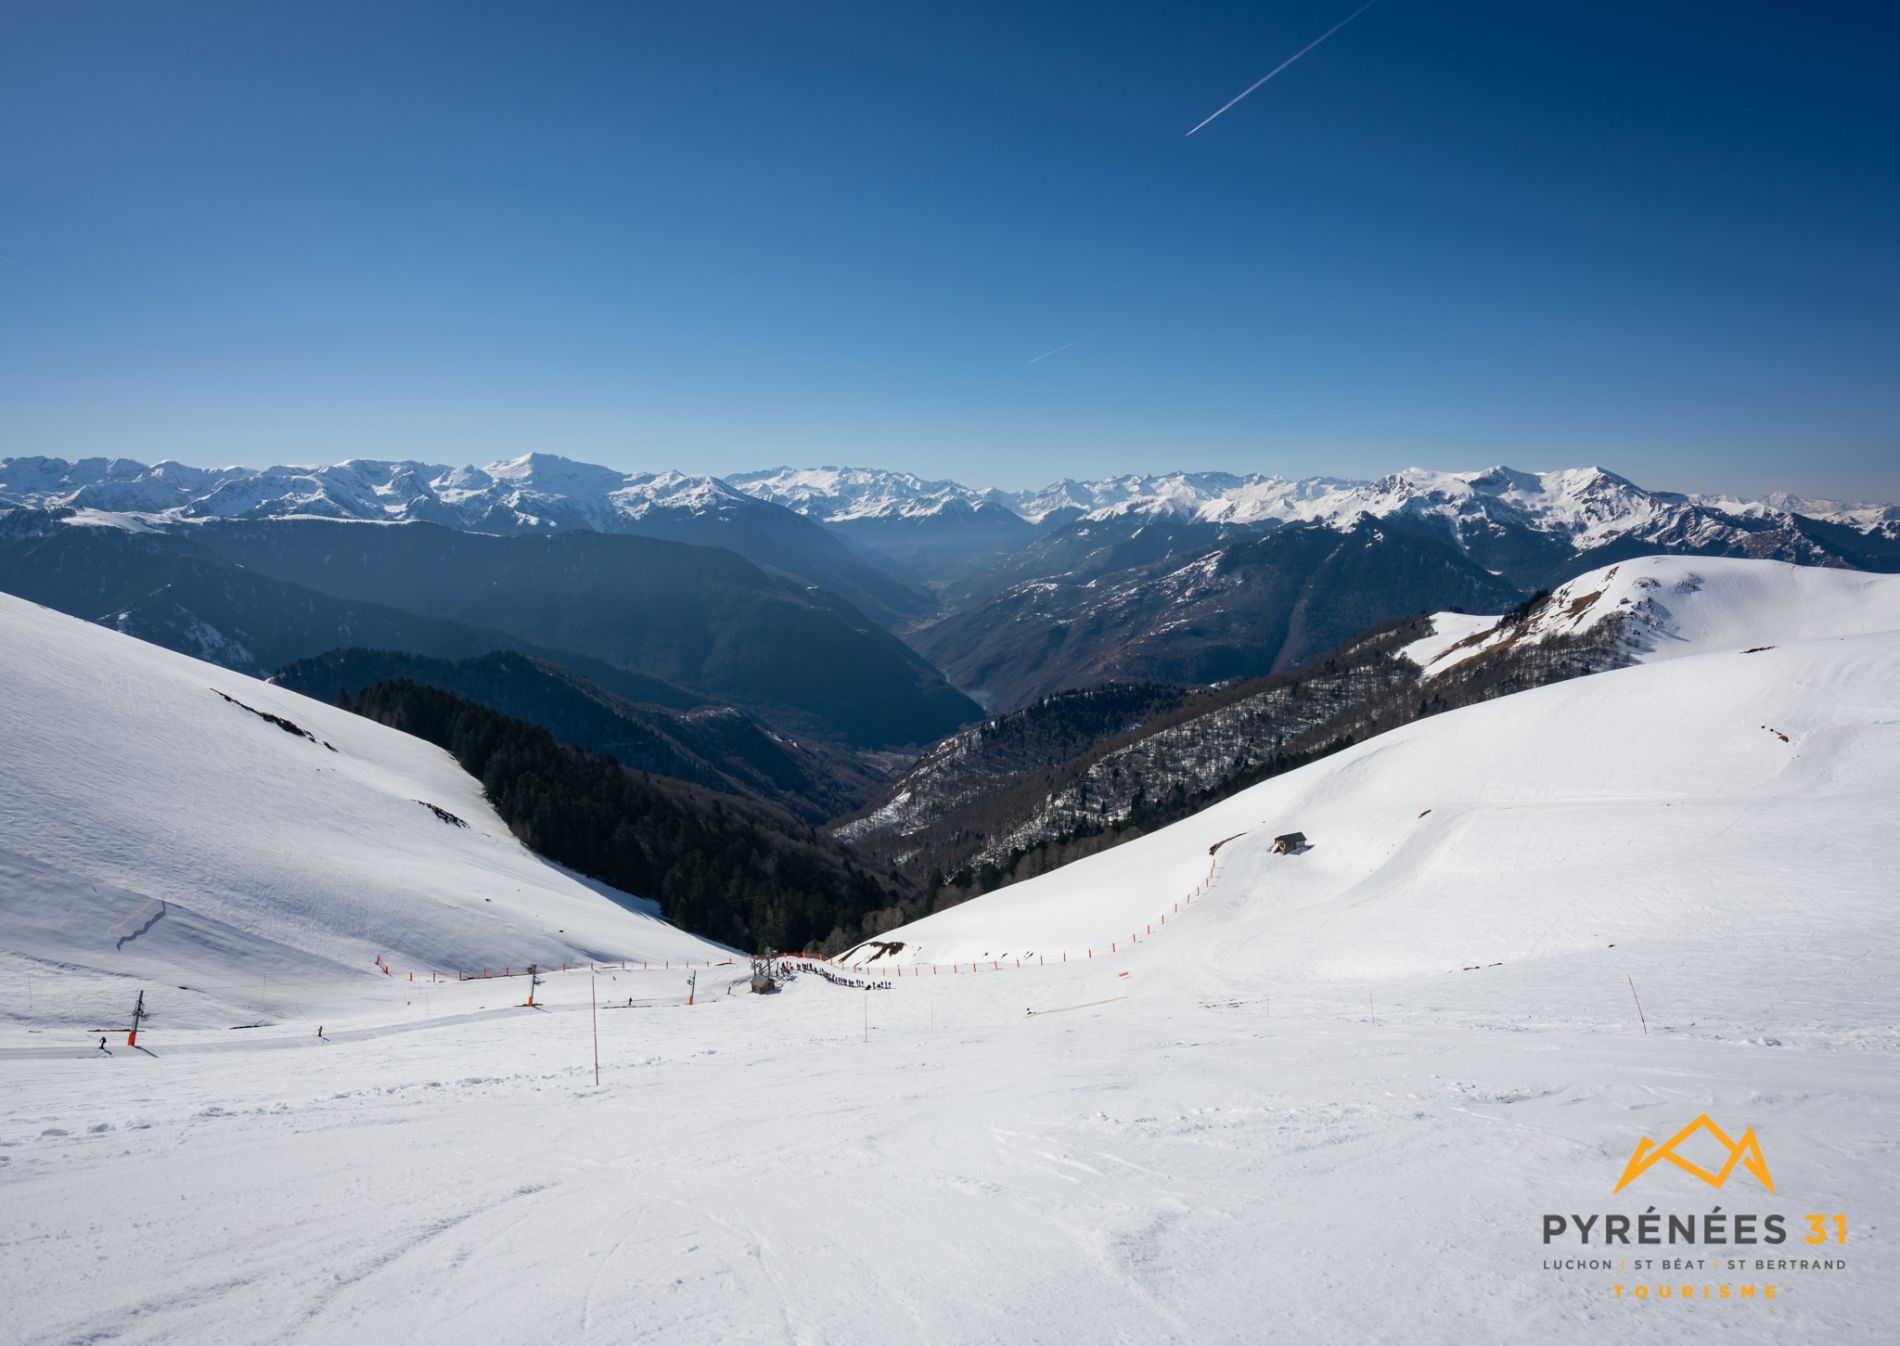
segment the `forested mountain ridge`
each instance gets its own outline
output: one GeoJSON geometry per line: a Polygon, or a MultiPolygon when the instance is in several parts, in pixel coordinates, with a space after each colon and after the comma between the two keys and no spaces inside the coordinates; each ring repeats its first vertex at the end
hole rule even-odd
{"type": "Polygon", "coordinates": [[[771,805],[813,825],[857,806],[880,782],[848,754],[820,750],[768,730],[734,707],[714,706],[685,710],[632,702],[553,662],[499,650],[471,659],[455,660],[351,648],[297,661],[280,669],[271,681],[327,702],[379,682],[404,681],[440,688],[547,730],[559,742],[612,757],[629,767],[771,805]]]}
{"type": "Polygon", "coordinates": [[[997,712],[1014,709],[1051,692],[1112,681],[1163,681],[1189,686],[1263,675],[1301,665],[1369,626],[1409,614],[1440,609],[1503,610],[1523,597],[1518,589],[1470,561],[1432,526],[1389,526],[1364,520],[1344,532],[1313,523],[1213,541],[1186,563],[1167,550],[1161,560],[1127,569],[1023,583],[915,635],[912,642],[959,684],[997,712]]]}
{"type": "Polygon", "coordinates": [[[868,856],[895,866],[921,883],[929,896],[910,908],[913,916],[1052,869],[1184,818],[1242,788],[1422,717],[1540,685],[1618,666],[1626,661],[1624,617],[1616,615],[1577,635],[1547,629],[1545,593],[1478,627],[1492,637],[1484,650],[1445,672],[1430,675],[1408,654],[1434,635],[1433,617],[1404,618],[1361,634],[1319,660],[1289,672],[1201,688],[1134,724],[1115,728],[1065,760],[1033,764],[989,744],[1010,745],[1038,722],[1085,703],[1086,694],[1065,694],[961,732],[926,756],[863,814],[837,828],[868,856]],[[1515,640],[1511,633],[1534,631],[1536,640],[1515,640]]]}
{"type": "Polygon", "coordinates": [[[547,858],[625,891],[656,899],[665,917],[681,928],[737,948],[797,950],[850,937],[869,913],[902,901],[910,886],[896,874],[873,872],[849,848],[765,806],[631,770],[611,758],[558,744],[547,731],[437,688],[394,680],[340,695],[341,707],[440,746],[481,783],[485,795],[521,842],[547,858]]]}

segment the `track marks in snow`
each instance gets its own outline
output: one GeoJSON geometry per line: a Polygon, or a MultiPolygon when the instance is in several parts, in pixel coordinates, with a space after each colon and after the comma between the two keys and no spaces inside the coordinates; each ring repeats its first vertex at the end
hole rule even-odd
{"type": "Polygon", "coordinates": [[[370,1307],[354,1310],[341,1302],[358,1288],[409,1258],[426,1251],[472,1222],[500,1217],[494,1229],[478,1242],[458,1248],[451,1256],[450,1265],[459,1268],[476,1253],[493,1246],[512,1234],[517,1213],[511,1209],[516,1203],[550,1189],[546,1184],[523,1184],[496,1202],[484,1202],[454,1213],[433,1218],[400,1232],[392,1242],[345,1270],[334,1273],[330,1283],[318,1285],[313,1300],[305,1308],[293,1338],[317,1332],[319,1341],[332,1339],[338,1325],[330,1320],[341,1314],[348,1320],[353,1334],[370,1307]]]}
{"type": "Polygon", "coordinates": [[[87,1319],[69,1333],[62,1333],[58,1339],[63,1342],[104,1342],[117,1340],[127,1335],[129,1330],[158,1320],[210,1309],[245,1291],[258,1281],[254,1274],[209,1280],[203,1280],[135,1301],[132,1305],[87,1319]]]}
{"type": "MultiPolygon", "coordinates": [[[[596,1265],[589,1279],[583,1300],[581,1328],[584,1341],[595,1332],[595,1313],[603,1279],[628,1245],[641,1238],[648,1222],[648,1206],[642,1205],[635,1208],[633,1229],[616,1238],[608,1249],[597,1255],[596,1265]]],[[[618,1334],[610,1333],[610,1339],[618,1334]]]]}

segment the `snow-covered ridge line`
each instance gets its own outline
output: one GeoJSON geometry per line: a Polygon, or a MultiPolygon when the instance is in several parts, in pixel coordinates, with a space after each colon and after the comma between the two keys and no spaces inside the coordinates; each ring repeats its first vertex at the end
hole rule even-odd
{"type": "Polygon", "coordinates": [[[509,532],[579,527],[605,532],[658,511],[708,515],[753,512],[768,506],[714,477],[670,471],[630,474],[537,452],[480,467],[359,459],[323,466],[197,468],[169,461],[148,466],[129,459],[0,458],[0,499],[33,506],[71,508],[95,520],[312,517],[383,522],[427,521],[467,530],[509,532]]]}
{"type": "Polygon", "coordinates": [[[1511,523],[1572,538],[1581,547],[1632,533],[1693,532],[1719,515],[1765,522],[1799,513],[1866,532],[1885,527],[1900,529],[1900,507],[1804,500],[1781,492],[1753,502],[1652,491],[1596,466],[1531,473],[1497,465],[1478,471],[1453,472],[1411,468],[1373,480],[1206,472],[1125,475],[1085,481],[1064,479],[1041,489],[1015,492],[970,488],[951,481],[926,481],[908,473],[850,467],[787,468],[730,477],[733,486],[826,522],[928,515],[956,509],[1006,508],[1032,523],[1152,516],[1244,525],[1315,522],[1341,528],[1361,515],[1440,517],[1458,526],[1478,520],[1511,523]]]}
{"type": "Polygon", "coordinates": [[[1643,663],[1698,654],[1759,649],[1800,641],[1900,631],[1900,576],[1797,565],[1775,561],[1654,555],[1593,570],[1558,587],[1521,621],[1456,613],[1433,613],[1434,634],[1399,650],[1431,677],[1505,644],[1534,644],[1550,638],[1583,635],[1611,623],[1624,662],[1643,663]]]}
{"type": "Polygon", "coordinates": [[[1476,471],[1404,470],[1373,480],[1204,472],[1131,474],[1010,492],[881,469],[853,467],[781,468],[720,477],[674,471],[627,473],[539,452],[479,467],[358,459],[327,466],[197,468],[169,461],[148,466],[130,459],[0,458],[0,501],[129,515],[256,518],[289,516],[432,521],[469,529],[608,528],[657,510],[726,515],[762,501],[832,524],[1004,511],[1036,524],[1135,517],[1169,517],[1210,523],[1262,526],[1302,522],[1345,528],[1362,515],[1439,520],[1462,532],[1517,526],[1589,547],[1626,537],[1676,544],[1706,542],[1725,530],[1774,528],[1798,515],[1889,538],[1900,538],[1900,506],[1804,499],[1780,492],[1755,500],[1648,490],[1598,466],[1529,473],[1500,465],[1476,471]]]}
{"type": "Polygon", "coordinates": [[[863,468],[825,467],[803,469],[783,467],[774,470],[734,474],[726,478],[735,488],[825,522],[836,523],[866,519],[919,518],[996,508],[1019,514],[1015,496],[997,490],[969,488],[953,481],[924,479],[910,473],[863,468]]]}
{"type": "Polygon", "coordinates": [[[1700,504],[1740,517],[1767,517],[1779,514],[1796,514],[1853,528],[1864,533],[1880,532],[1889,537],[1900,536],[1900,505],[1868,501],[1855,502],[1798,496],[1784,491],[1774,491],[1756,498],[1698,495],[1689,497],[1700,504]]]}

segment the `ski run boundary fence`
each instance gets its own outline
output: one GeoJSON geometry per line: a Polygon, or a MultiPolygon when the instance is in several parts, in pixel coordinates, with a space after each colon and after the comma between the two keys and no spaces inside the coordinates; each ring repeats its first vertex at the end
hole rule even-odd
{"type": "Polygon", "coordinates": [[[1033,953],[955,962],[949,964],[923,963],[900,964],[883,962],[879,956],[860,962],[831,964],[843,970],[895,978],[946,975],[965,975],[1048,966],[1117,955],[1125,945],[1133,947],[1165,930],[1171,917],[1177,921],[1197,897],[1205,896],[1216,881],[1219,857],[1211,858],[1206,874],[1199,883],[1140,929],[1131,931],[1125,939],[1115,938],[1102,945],[1084,946],[1079,952],[1065,949],[1052,953],[1033,953]]]}
{"type": "Polygon", "coordinates": [[[707,968],[736,966],[742,959],[732,956],[721,960],[658,960],[660,967],[654,967],[652,961],[630,960],[557,960],[547,963],[506,964],[499,969],[485,968],[478,971],[457,970],[452,974],[431,970],[400,970],[387,963],[379,953],[372,961],[372,967],[388,976],[400,977],[409,982],[433,984],[540,976],[544,978],[562,973],[614,971],[689,971],[707,968]]]}
{"type": "MultiPolygon", "coordinates": [[[[843,963],[806,953],[777,955],[780,959],[827,966],[838,971],[894,979],[944,975],[964,975],[1058,965],[1117,955],[1125,945],[1131,948],[1165,930],[1172,917],[1176,922],[1197,897],[1204,897],[1217,880],[1219,855],[1211,858],[1205,877],[1151,921],[1123,937],[1080,949],[953,962],[948,964],[883,962],[878,955],[866,961],[843,963]]],[[[417,982],[465,981],[538,975],[543,977],[577,971],[666,971],[735,966],[742,960],[732,957],[722,960],[662,960],[656,969],[652,961],[608,960],[509,964],[477,971],[459,970],[450,975],[433,970],[396,970],[379,953],[372,965],[385,975],[417,982]]]]}

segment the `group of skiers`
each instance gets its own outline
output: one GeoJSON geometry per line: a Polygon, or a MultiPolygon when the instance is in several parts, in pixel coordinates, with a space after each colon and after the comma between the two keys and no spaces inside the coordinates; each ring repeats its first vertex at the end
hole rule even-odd
{"type": "Polygon", "coordinates": [[[863,977],[842,977],[822,964],[810,962],[804,966],[804,971],[814,971],[835,987],[848,987],[852,990],[891,990],[890,981],[864,981],[863,977]]]}
{"type": "Polygon", "coordinates": [[[872,981],[852,978],[838,974],[826,965],[806,960],[782,960],[778,965],[782,970],[772,974],[780,979],[792,972],[811,972],[833,984],[851,989],[876,990],[892,989],[893,983],[889,981],[872,981]]]}

